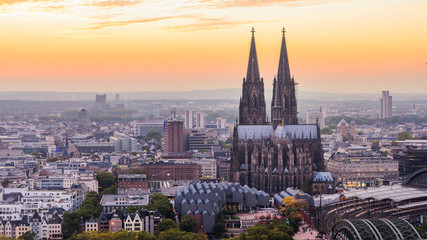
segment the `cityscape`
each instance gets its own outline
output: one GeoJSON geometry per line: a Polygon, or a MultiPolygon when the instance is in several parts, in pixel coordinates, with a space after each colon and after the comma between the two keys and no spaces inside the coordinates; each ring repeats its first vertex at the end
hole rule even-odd
{"type": "Polygon", "coordinates": [[[0,120],[0,239],[93,240],[99,239],[182,240],[233,239],[237,240],[322,239],[336,240],[427,239],[427,66],[425,61],[427,34],[417,29],[426,29],[425,1],[300,1],[140,1],[102,0],[96,1],[20,0],[0,2],[0,23],[6,34],[0,56],[0,120]],[[399,14],[406,35],[404,40],[384,42],[392,34],[393,23],[397,21],[393,14],[399,14]],[[323,33],[316,30],[321,23],[331,27],[323,33]],[[323,45],[327,33],[332,34],[330,45],[323,45]],[[316,52],[310,50],[314,45],[327,48],[316,52]],[[354,27],[354,36],[348,32],[347,24],[354,27]],[[313,34],[301,33],[303,26],[313,34]]]}

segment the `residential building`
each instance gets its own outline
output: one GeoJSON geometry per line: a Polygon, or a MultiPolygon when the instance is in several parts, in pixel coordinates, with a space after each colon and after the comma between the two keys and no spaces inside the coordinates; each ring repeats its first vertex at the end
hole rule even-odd
{"type": "Polygon", "coordinates": [[[226,119],[218,117],[216,120],[217,127],[215,128],[219,129],[223,129],[227,128],[227,123],[226,119]]]}
{"type": "Polygon", "coordinates": [[[36,210],[34,214],[30,219],[30,229],[34,234],[35,232],[35,239],[41,239],[42,235],[42,230],[41,226],[42,224],[42,220],[40,216],[36,210]]]}
{"type": "Polygon", "coordinates": [[[228,159],[218,159],[218,170],[217,177],[222,179],[226,181],[230,181],[230,166],[231,168],[230,160],[228,159]]]}
{"type": "Polygon", "coordinates": [[[178,120],[167,120],[165,123],[165,127],[163,143],[163,150],[166,152],[183,152],[184,150],[183,122],[178,120]]]}
{"type": "MultiPolygon", "coordinates": [[[[116,209],[120,209],[124,210],[131,206],[139,207],[147,205],[149,202],[149,192],[145,192],[131,193],[133,192],[126,194],[104,194],[101,200],[101,205],[103,208],[104,212],[110,212],[116,209]]],[[[100,225],[100,230],[104,227],[100,225]]],[[[100,221],[102,221],[102,219],[100,216],[100,221]]]]}
{"type": "Polygon", "coordinates": [[[156,131],[162,133],[163,135],[164,121],[161,119],[157,120],[149,120],[142,122],[135,122],[133,128],[134,126],[134,135],[140,137],[145,137],[149,131],[156,131]]]}
{"type": "Polygon", "coordinates": [[[141,151],[142,147],[135,138],[131,137],[130,136],[123,133],[115,132],[114,133],[113,137],[110,137],[110,142],[114,143],[115,148],[115,152],[137,152],[141,151]]]}
{"type": "MultiPolygon", "coordinates": [[[[150,164],[144,164],[137,167],[136,168],[143,170],[146,172],[148,184],[148,187],[152,187],[157,188],[165,181],[187,182],[196,180],[201,177],[201,165],[194,163],[176,163],[160,162],[150,164]]],[[[117,174],[128,174],[131,168],[121,168],[117,170],[117,174]]]]}
{"type": "Polygon", "coordinates": [[[196,128],[199,129],[205,129],[206,121],[206,117],[205,113],[199,112],[197,112],[196,115],[196,128]]]}
{"type": "Polygon", "coordinates": [[[97,218],[96,220],[92,215],[91,217],[88,221],[85,222],[85,231],[88,232],[97,231],[99,230],[98,226],[99,226],[97,218]]]}
{"type": "Polygon", "coordinates": [[[194,110],[190,109],[186,109],[185,112],[184,121],[185,125],[185,129],[190,129],[194,128],[194,110]]]}
{"type": "Polygon", "coordinates": [[[22,223],[17,224],[15,228],[15,234],[16,232],[15,238],[17,238],[17,239],[23,235],[25,233],[31,230],[29,225],[28,222],[22,221],[20,222],[22,223]]]}
{"type": "Polygon", "coordinates": [[[145,174],[120,174],[118,177],[118,189],[143,189],[147,188],[147,175],[145,174]]]}
{"type": "Polygon", "coordinates": [[[189,132],[188,139],[188,146],[190,151],[197,150],[211,151],[213,147],[214,148],[219,146],[219,143],[217,137],[217,133],[215,132],[203,132],[196,130],[192,130],[194,131],[189,132]]]}
{"type": "Polygon", "coordinates": [[[86,127],[90,126],[90,113],[85,109],[81,109],[77,116],[78,124],[81,127],[86,127]]]}
{"type": "Polygon", "coordinates": [[[124,228],[124,230],[133,231],[145,231],[153,235],[156,227],[158,223],[162,220],[160,213],[156,211],[140,210],[142,211],[138,211],[135,213],[131,213],[123,216],[124,228]]]}
{"type": "Polygon", "coordinates": [[[57,239],[63,239],[62,226],[62,219],[57,215],[59,214],[54,214],[52,218],[47,220],[47,228],[48,238],[46,238],[52,240],[57,239]]]}
{"type": "Polygon", "coordinates": [[[118,214],[114,213],[112,217],[109,221],[109,232],[117,232],[122,231],[122,220],[123,219],[119,218],[118,214]]]}
{"type": "Polygon", "coordinates": [[[196,161],[197,164],[201,166],[201,170],[202,178],[217,178],[217,159],[211,158],[203,158],[196,161]]]}
{"type": "Polygon", "coordinates": [[[321,129],[323,129],[325,126],[325,120],[324,115],[322,111],[308,111],[306,114],[306,124],[318,124],[321,129]]]}

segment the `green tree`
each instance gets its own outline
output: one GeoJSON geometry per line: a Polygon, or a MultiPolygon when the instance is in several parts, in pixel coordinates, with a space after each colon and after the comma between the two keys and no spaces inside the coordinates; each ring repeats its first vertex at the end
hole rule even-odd
{"type": "Polygon", "coordinates": [[[328,127],[324,127],[322,130],[321,128],[321,134],[327,134],[328,135],[333,133],[332,129],[331,128],[327,126],[328,127]]]}
{"type": "Polygon", "coordinates": [[[134,168],[130,170],[129,173],[130,174],[146,174],[146,171],[139,168],[134,168]]]}
{"type": "Polygon", "coordinates": [[[124,230],[122,231],[113,233],[111,232],[99,232],[101,231],[93,232],[84,232],[79,234],[75,234],[70,238],[68,239],[73,240],[125,240],[129,239],[136,240],[155,240],[156,238],[157,237],[151,235],[145,231],[141,231],[137,232],[133,231],[128,231],[124,230]]]}
{"type": "Polygon", "coordinates": [[[196,227],[196,222],[188,216],[186,214],[181,220],[179,224],[179,229],[182,231],[189,232],[193,232],[196,227]]]}
{"type": "Polygon", "coordinates": [[[165,218],[174,219],[175,215],[175,214],[173,210],[172,205],[169,201],[169,199],[164,195],[160,193],[155,193],[152,197],[152,198],[150,202],[147,206],[147,210],[148,209],[153,211],[158,210],[165,218]]]}
{"type": "Polygon", "coordinates": [[[47,160],[48,163],[53,162],[59,161],[57,160],[60,158],[56,157],[52,157],[48,159],[47,160]]]}
{"type": "Polygon", "coordinates": [[[204,238],[200,235],[194,233],[184,232],[176,228],[172,228],[172,229],[167,230],[159,233],[158,238],[156,239],[161,240],[204,240],[204,238]]]}
{"type": "Polygon", "coordinates": [[[8,178],[6,178],[2,180],[1,184],[3,188],[7,188],[8,186],[11,182],[8,178]]]}
{"type": "Polygon", "coordinates": [[[371,145],[371,149],[374,151],[378,151],[380,148],[380,144],[378,140],[373,140],[375,141],[372,141],[371,145]]]}
{"type": "Polygon", "coordinates": [[[115,178],[111,173],[104,171],[97,173],[96,178],[98,181],[98,185],[101,191],[102,191],[110,187],[115,184],[115,178]]]}
{"type": "Polygon", "coordinates": [[[162,137],[160,132],[153,130],[152,130],[148,132],[145,138],[147,139],[145,140],[155,140],[159,142],[160,140],[161,142],[161,137],[162,137]]]}
{"type": "Polygon", "coordinates": [[[155,229],[155,233],[156,237],[160,233],[167,230],[174,228],[174,229],[178,229],[178,225],[171,219],[167,219],[162,221],[157,225],[156,231],[155,229]]]}
{"type": "Polygon", "coordinates": [[[291,240],[294,233],[292,228],[286,225],[285,221],[278,219],[274,219],[269,222],[260,223],[255,226],[249,228],[244,232],[233,239],[240,240],[253,240],[257,239],[274,240],[291,240]]]}
{"type": "Polygon", "coordinates": [[[227,230],[223,221],[217,221],[214,226],[214,231],[216,236],[219,237],[223,236],[227,231],[227,230]]]}
{"type": "Polygon", "coordinates": [[[84,220],[88,220],[91,216],[98,217],[99,217],[102,212],[102,207],[100,203],[100,199],[99,195],[95,192],[94,193],[93,191],[88,193],[80,208],[77,212],[79,216],[84,218],[84,220]]]}
{"type": "Polygon", "coordinates": [[[397,136],[397,139],[401,141],[413,139],[413,137],[409,132],[405,131],[401,132],[399,132],[397,136]]]}
{"type": "Polygon", "coordinates": [[[398,146],[398,142],[396,141],[391,141],[391,145],[394,146],[398,146]]]}
{"type": "Polygon", "coordinates": [[[35,233],[31,231],[28,231],[26,232],[17,239],[22,240],[34,240],[36,236],[36,233],[35,233]]]}
{"type": "Polygon", "coordinates": [[[313,189],[311,183],[309,181],[305,181],[302,186],[301,189],[301,190],[310,195],[313,195],[313,189]]]}
{"type": "Polygon", "coordinates": [[[75,233],[78,231],[80,224],[79,225],[80,217],[76,210],[75,212],[65,212],[63,215],[63,230],[62,228],[64,238],[69,238],[75,233]]]}
{"type": "Polygon", "coordinates": [[[132,205],[131,204],[128,208],[128,212],[131,213],[135,213],[138,209],[136,206],[132,205]]]}
{"type": "Polygon", "coordinates": [[[100,195],[101,195],[101,197],[105,194],[116,194],[118,193],[118,189],[116,185],[113,185],[109,187],[102,191],[100,195]]]}

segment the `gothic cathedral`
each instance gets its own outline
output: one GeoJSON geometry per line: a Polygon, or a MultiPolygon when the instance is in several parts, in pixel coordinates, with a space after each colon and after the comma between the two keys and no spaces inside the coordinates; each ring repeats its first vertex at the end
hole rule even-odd
{"type": "Polygon", "coordinates": [[[271,105],[271,122],[266,122],[266,107],[264,95],[264,82],[260,77],[255,42],[254,31],[252,28],[252,37],[246,78],[243,78],[242,94],[239,109],[239,123],[234,127],[233,142],[233,148],[231,164],[231,173],[232,181],[270,193],[277,193],[289,187],[301,188],[305,181],[311,182],[313,171],[323,171],[323,155],[320,138],[320,130],[318,125],[299,125],[297,117],[297,104],[295,90],[295,82],[290,73],[285,37],[285,30],[283,29],[282,41],[277,78],[273,79],[273,95],[271,105]]]}

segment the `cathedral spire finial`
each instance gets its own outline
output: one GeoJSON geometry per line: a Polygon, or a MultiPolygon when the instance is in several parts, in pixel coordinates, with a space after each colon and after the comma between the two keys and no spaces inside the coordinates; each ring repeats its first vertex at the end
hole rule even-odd
{"type": "Polygon", "coordinates": [[[285,32],[286,32],[284,26],[282,29],[282,35],[283,33],[282,40],[281,50],[279,60],[278,76],[277,77],[279,82],[285,82],[290,81],[291,77],[290,78],[290,73],[288,57],[287,49],[286,45],[285,32]]]}
{"type": "Polygon", "coordinates": [[[247,72],[246,81],[251,82],[256,82],[260,81],[260,77],[258,64],[257,57],[255,42],[254,31],[255,33],[253,26],[251,31],[252,35],[251,42],[249,59],[248,64],[247,72]]]}

